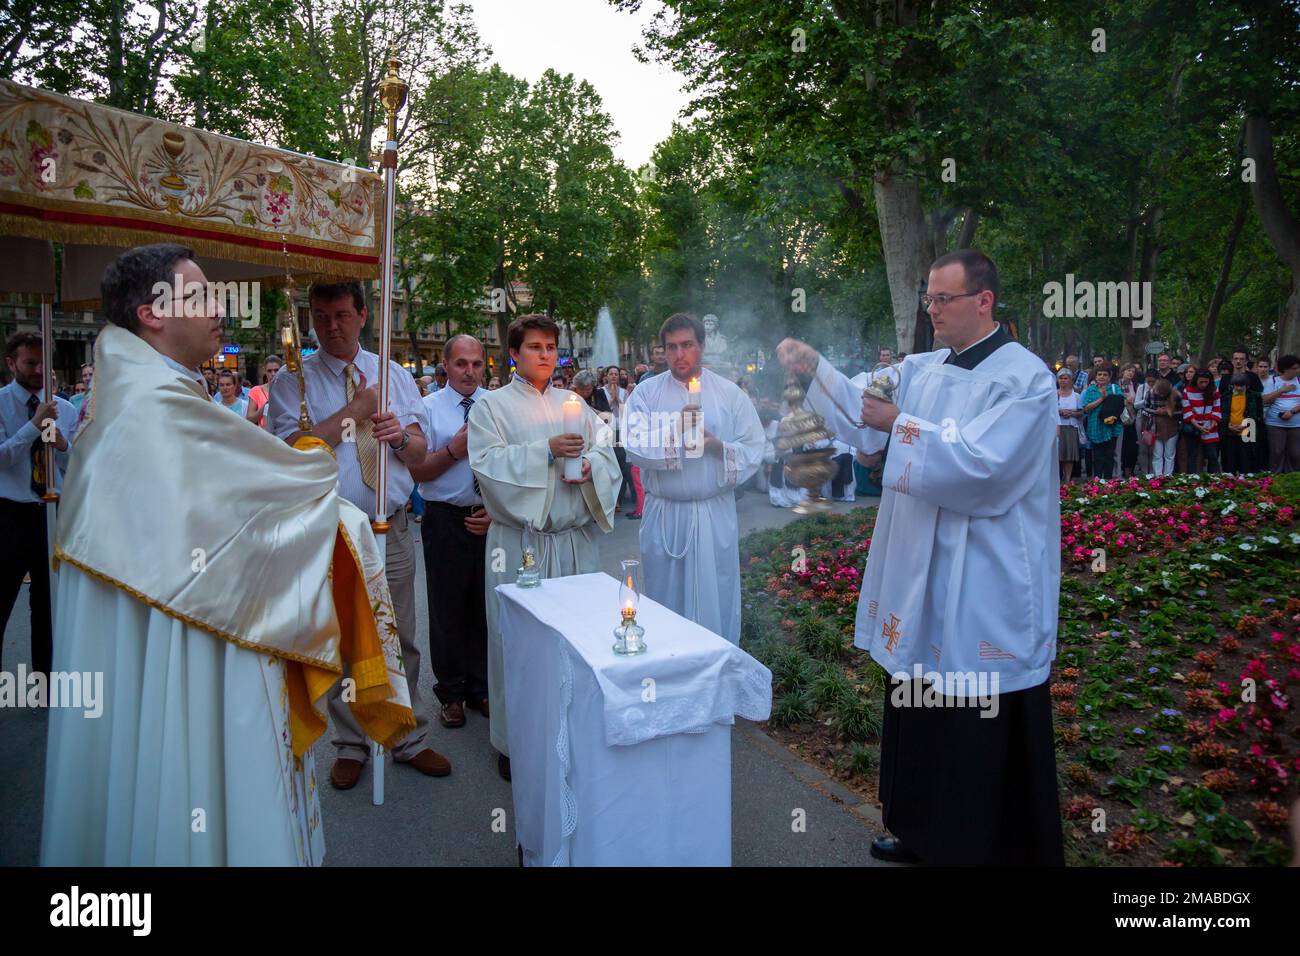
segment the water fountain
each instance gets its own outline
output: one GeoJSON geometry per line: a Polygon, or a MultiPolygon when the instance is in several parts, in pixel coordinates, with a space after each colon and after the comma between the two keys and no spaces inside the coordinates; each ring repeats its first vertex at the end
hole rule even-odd
{"type": "Polygon", "coordinates": [[[597,316],[595,340],[591,360],[592,366],[602,369],[611,365],[618,365],[620,360],[618,341],[611,315],[608,307],[602,305],[597,316]]]}

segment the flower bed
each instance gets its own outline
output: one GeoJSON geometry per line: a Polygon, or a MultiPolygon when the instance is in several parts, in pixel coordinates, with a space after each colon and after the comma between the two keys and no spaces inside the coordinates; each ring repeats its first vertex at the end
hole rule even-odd
{"type": "MultiPolygon", "coordinates": [[[[1248,478],[1224,476],[1091,482],[1062,489],[1062,587],[1057,659],[1052,678],[1063,821],[1070,862],[1086,864],[1278,865],[1286,861],[1287,816],[1300,791],[1300,534],[1293,512],[1300,497],[1300,476],[1248,478]]],[[[743,643],[774,671],[773,725],[776,735],[865,793],[873,792],[886,675],[865,653],[851,647],[858,588],[875,518],[873,508],[839,516],[819,516],[748,536],[742,546],[745,609],[743,643]]]]}

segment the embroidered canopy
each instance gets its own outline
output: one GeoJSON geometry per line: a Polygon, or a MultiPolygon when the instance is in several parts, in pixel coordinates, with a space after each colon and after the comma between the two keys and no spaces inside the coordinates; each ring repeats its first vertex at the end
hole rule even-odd
{"type": "Polygon", "coordinates": [[[65,308],[97,301],[102,270],[123,247],[170,240],[193,248],[205,273],[213,281],[260,280],[273,283],[288,271],[298,278],[377,278],[380,272],[384,194],[381,175],[364,169],[247,142],[0,80],[0,264],[0,292],[53,293],[54,271],[50,240],[65,243],[61,292],[65,308]]]}

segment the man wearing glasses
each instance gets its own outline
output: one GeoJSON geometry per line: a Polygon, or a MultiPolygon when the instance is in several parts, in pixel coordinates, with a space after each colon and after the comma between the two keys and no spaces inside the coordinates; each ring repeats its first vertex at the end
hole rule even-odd
{"type": "Polygon", "coordinates": [[[934,261],[922,302],[933,322],[935,340],[947,347],[906,357],[892,403],[860,390],[803,342],[785,340],[776,353],[788,370],[813,377],[806,400],[840,441],[871,454],[890,442],[880,507],[860,591],[855,641],[891,674],[883,729],[880,785],[885,825],[895,836],[875,839],[871,853],[881,859],[943,865],[1061,865],[1063,860],[1048,679],[1055,652],[1060,573],[1055,383],[1051,371],[993,320],[999,292],[997,269],[984,254],[966,248],[934,261]]]}

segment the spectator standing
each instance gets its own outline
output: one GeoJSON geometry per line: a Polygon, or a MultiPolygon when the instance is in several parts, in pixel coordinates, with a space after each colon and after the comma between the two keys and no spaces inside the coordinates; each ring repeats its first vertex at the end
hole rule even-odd
{"type": "Polygon", "coordinates": [[[1123,399],[1123,392],[1119,385],[1111,382],[1111,370],[1108,366],[1095,369],[1095,379],[1082,394],[1083,409],[1086,414],[1086,430],[1093,448],[1092,456],[1096,477],[1107,479],[1112,477],[1115,459],[1115,443],[1124,429],[1119,420],[1119,413],[1104,415],[1102,407],[1108,397],[1113,396],[1123,399]]]}
{"type": "Polygon", "coordinates": [[[41,336],[31,332],[17,332],[7,340],[4,357],[12,380],[0,390],[0,527],[4,528],[5,544],[0,550],[0,634],[2,638],[25,576],[30,575],[29,604],[32,671],[48,675],[52,664],[52,633],[47,524],[42,497],[47,490],[44,444],[46,422],[53,422],[55,491],[61,488],[77,426],[77,413],[70,403],[53,395],[47,401],[43,387],[43,346],[41,336]]]}
{"type": "Polygon", "coordinates": [[[1262,399],[1267,409],[1265,419],[1267,428],[1271,467],[1274,472],[1285,473],[1300,471],[1300,381],[1300,357],[1288,353],[1278,358],[1276,373],[1265,383],[1262,399]]]}
{"type": "Polygon", "coordinates": [[[1080,436],[1082,425],[1081,396],[1074,389],[1075,374],[1067,367],[1060,370],[1056,378],[1058,389],[1058,456],[1060,464],[1062,483],[1069,483],[1080,458],[1080,436]]]}
{"type": "Polygon", "coordinates": [[[1143,407],[1146,414],[1150,420],[1155,439],[1152,449],[1152,473],[1158,476],[1170,475],[1174,473],[1181,430],[1182,415],[1179,393],[1171,386],[1166,378],[1157,378],[1146,396],[1143,407]]]}
{"type": "Polygon", "coordinates": [[[271,384],[283,364],[281,358],[275,355],[270,355],[264,360],[261,384],[250,389],[247,406],[246,415],[249,420],[260,427],[265,427],[265,408],[269,397],[271,384]]]}
{"type": "Polygon", "coordinates": [[[1214,384],[1213,376],[1208,369],[1196,370],[1192,386],[1184,392],[1183,401],[1184,422],[1192,425],[1198,431],[1206,473],[1220,473],[1219,447],[1220,439],[1219,431],[1222,418],[1220,398],[1214,384]]]}

